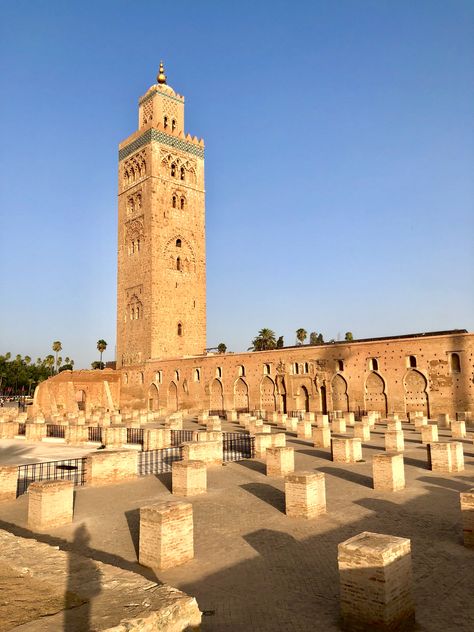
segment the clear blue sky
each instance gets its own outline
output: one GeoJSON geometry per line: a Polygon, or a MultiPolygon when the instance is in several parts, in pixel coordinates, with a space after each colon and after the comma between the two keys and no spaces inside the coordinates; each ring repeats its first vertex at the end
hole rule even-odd
{"type": "Polygon", "coordinates": [[[104,0],[74,2],[6,0],[0,3],[1,239],[0,351],[45,356],[56,338],[63,342],[63,356],[72,356],[80,368],[97,359],[96,342],[101,337],[110,343],[104,359],[113,359],[115,343],[117,144],[137,128],[137,100],[155,80],[159,59],[164,58],[169,84],[186,97],[186,128],[206,142],[208,293],[208,347],[224,341],[232,351],[245,350],[260,327],[270,327],[292,345],[297,327],[322,332],[327,340],[350,329],[357,338],[463,327],[474,330],[474,128],[474,3],[470,0],[438,0],[188,1],[177,2],[104,0]]]}

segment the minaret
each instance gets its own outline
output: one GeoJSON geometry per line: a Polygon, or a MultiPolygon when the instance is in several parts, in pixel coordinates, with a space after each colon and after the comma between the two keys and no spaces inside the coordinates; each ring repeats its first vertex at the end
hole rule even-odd
{"type": "Polygon", "coordinates": [[[201,354],[206,349],[205,205],[204,174],[204,142],[184,133],[184,98],[167,85],[164,68],[161,62],[156,81],[139,100],[138,130],[119,145],[117,339],[117,367],[141,363],[147,360],[201,354]]]}

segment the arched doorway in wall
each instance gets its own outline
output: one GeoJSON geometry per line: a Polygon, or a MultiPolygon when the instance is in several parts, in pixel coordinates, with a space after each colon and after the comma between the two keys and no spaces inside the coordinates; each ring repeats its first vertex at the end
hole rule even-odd
{"type": "Polygon", "coordinates": [[[309,394],[308,390],[305,385],[300,385],[296,391],[296,395],[295,400],[296,410],[309,412],[309,394]]]}
{"type": "Polygon", "coordinates": [[[155,411],[159,410],[159,391],[156,385],[153,382],[150,386],[148,393],[148,410],[155,411]]]}
{"type": "Polygon", "coordinates": [[[340,375],[336,374],[333,379],[331,384],[332,390],[332,394],[333,410],[340,410],[345,412],[349,410],[348,405],[348,396],[347,391],[348,389],[346,380],[340,375]]]}
{"type": "Polygon", "coordinates": [[[377,411],[385,416],[387,413],[387,402],[385,390],[385,383],[382,377],[378,373],[372,372],[367,378],[365,388],[365,410],[377,411]]]}
{"type": "Polygon", "coordinates": [[[266,375],[262,380],[260,387],[260,409],[272,412],[276,411],[275,390],[275,384],[271,378],[266,375]]]}
{"type": "Polygon", "coordinates": [[[248,387],[245,381],[240,377],[234,384],[234,409],[239,412],[249,412],[249,400],[248,387]]]}
{"type": "Polygon", "coordinates": [[[210,389],[210,413],[222,415],[224,411],[224,407],[223,388],[221,381],[216,378],[211,382],[210,389]]]}
{"type": "Polygon", "coordinates": [[[277,401],[277,406],[278,412],[282,413],[286,413],[287,411],[286,391],[285,384],[283,376],[279,375],[276,379],[277,401]]]}
{"type": "Polygon", "coordinates": [[[178,390],[176,384],[173,382],[171,382],[168,388],[167,399],[167,408],[169,412],[174,412],[178,410],[178,390]]]}
{"type": "Polygon", "coordinates": [[[75,400],[77,404],[79,412],[80,411],[85,411],[86,409],[86,394],[84,390],[77,390],[75,394],[75,400]]]}
{"type": "Polygon", "coordinates": [[[424,414],[429,417],[429,401],[427,389],[428,384],[426,379],[422,373],[413,369],[407,372],[403,380],[405,403],[405,410],[407,413],[417,411],[423,411],[424,414]]]}

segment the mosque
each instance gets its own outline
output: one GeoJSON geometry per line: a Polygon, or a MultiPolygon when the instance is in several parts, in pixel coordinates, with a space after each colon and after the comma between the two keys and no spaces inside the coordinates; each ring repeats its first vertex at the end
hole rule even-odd
{"type": "Polygon", "coordinates": [[[40,409],[46,413],[101,409],[113,410],[144,409],[168,413],[180,410],[296,412],[378,411],[382,414],[421,411],[430,418],[442,413],[453,415],[474,409],[474,335],[463,329],[276,349],[271,351],[219,354],[206,352],[206,287],[204,141],[185,132],[184,114],[185,98],[169,87],[162,63],[156,81],[138,101],[138,129],[119,144],[118,213],[117,368],[100,371],[65,371],[37,386],[31,414],[40,409]]]}

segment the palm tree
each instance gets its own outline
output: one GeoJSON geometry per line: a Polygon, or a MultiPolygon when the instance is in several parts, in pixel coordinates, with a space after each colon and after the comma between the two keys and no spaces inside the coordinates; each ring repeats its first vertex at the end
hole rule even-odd
{"type": "Polygon", "coordinates": [[[257,337],[252,341],[252,345],[248,350],[257,351],[270,350],[276,348],[276,339],[274,331],[268,328],[262,328],[258,333],[257,337]]]}
{"type": "Polygon", "coordinates": [[[104,351],[105,351],[107,347],[107,343],[105,340],[101,339],[97,341],[97,348],[100,353],[100,363],[99,368],[103,368],[102,363],[102,355],[104,351]]]}
{"type": "Polygon", "coordinates": [[[298,341],[299,344],[302,345],[307,337],[307,331],[303,328],[299,328],[296,332],[296,337],[298,341]]]}
{"type": "Polygon", "coordinates": [[[24,357],[24,361],[26,365],[29,365],[31,362],[31,357],[27,355],[24,357]]]}
{"type": "Polygon", "coordinates": [[[41,357],[38,357],[36,360],[36,364],[39,368],[42,365],[43,361],[41,357]]]}
{"type": "Polygon", "coordinates": [[[345,335],[345,341],[353,341],[353,333],[351,332],[346,332],[345,335]]]}
{"type": "Polygon", "coordinates": [[[51,354],[50,354],[45,357],[44,362],[45,366],[50,368],[51,370],[51,375],[53,374],[53,370],[55,359],[53,355],[51,354]]]}
{"type": "Polygon", "coordinates": [[[62,343],[59,341],[54,341],[52,345],[52,349],[56,354],[56,372],[58,369],[58,354],[62,349],[62,343]]]}

